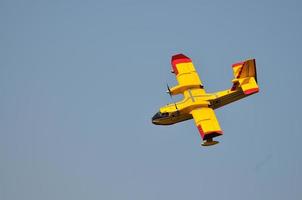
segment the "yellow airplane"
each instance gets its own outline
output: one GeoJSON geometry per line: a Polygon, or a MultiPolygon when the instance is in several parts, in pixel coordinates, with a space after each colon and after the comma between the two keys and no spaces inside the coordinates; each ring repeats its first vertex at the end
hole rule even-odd
{"type": "Polygon", "coordinates": [[[218,143],[219,142],[212,139],[223,134],[218,121],[213,110],[258,92],[259,88],[257,82],[256,68],[255,59],[251,59],[238,63],[232,65],[234,77],[232,81],[233,84],[231,88],[226,90],[213,93],[206,93],[203,85],[198,75],[190,58],[182,54],[173,55],[171,60],[172,68],[172,73],[174,73],[179,84],[176,86],[168,89],[167,94],[174,95],[183,94],[184,98],[180,102],[168,104],[160,108],[160,109],[152,118],[152,123],[158,125],[169,125],[188,120],[193,118],[203,140],[202,146],[210,146],[218,143]]]}

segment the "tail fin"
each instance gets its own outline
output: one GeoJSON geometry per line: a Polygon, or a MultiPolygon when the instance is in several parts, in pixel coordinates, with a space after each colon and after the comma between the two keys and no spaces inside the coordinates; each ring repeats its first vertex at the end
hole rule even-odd
{"type": "Polygon", "coordinates": [[[255,59],[251,59],[243,62],[233,64],[232,66],[233,70],[234,78],[232,81],[233,82],[233,86],[231,89],[232,91],[238,89],[236,88],[241,88],[243,92],[247,95],[255,93],[259,91],[259,88],[257,82],[256,66],[255,59]]]}
{"type": "Polygon", "coordinates": [[[255,59],[251,59],[243,62],[233,64],[232,66],[234,75],[235,78],[237,79],[249,77],[254,77],[257,83],[256,66],[255,59]]]}

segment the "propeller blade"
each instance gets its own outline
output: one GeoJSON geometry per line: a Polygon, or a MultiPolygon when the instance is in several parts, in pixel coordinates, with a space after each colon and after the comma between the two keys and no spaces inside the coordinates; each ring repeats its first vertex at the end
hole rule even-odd
{"type": "Polygon", "coordinates": [[[167,92],[170,96],[172,99],[171,91],[168,84],[167,85],[167,92]]]}

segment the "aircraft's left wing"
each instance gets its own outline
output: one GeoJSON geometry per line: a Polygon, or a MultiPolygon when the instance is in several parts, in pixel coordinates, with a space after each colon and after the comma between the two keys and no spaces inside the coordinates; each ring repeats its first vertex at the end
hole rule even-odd
{"type": "Polygon", "coordinates": [[[216,137],[223,134],[223,132],[220,127],[219,123],[217,119],[213,109],[211,108],[206,107],[202,107],[191,111],[191,113],[194,119],[196,125],[198,129],[203,140],[212,139],[210,138],[216,137]]]}

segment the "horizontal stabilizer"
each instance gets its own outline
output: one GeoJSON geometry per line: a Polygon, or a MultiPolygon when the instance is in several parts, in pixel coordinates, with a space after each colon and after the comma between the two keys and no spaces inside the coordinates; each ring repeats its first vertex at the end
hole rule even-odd
{"type": "Polygon", "coordinates": [[[236,63],[232,65],[234,77],[233,81],[232,79],[233,85],[230,91],[238,90],[236,89],[241,88],[245,95],[249,95],[255,93],[259,91],[259,88],[257,82],[256,66],[255,59],[251,59],[243,62],[236,63]]]}

